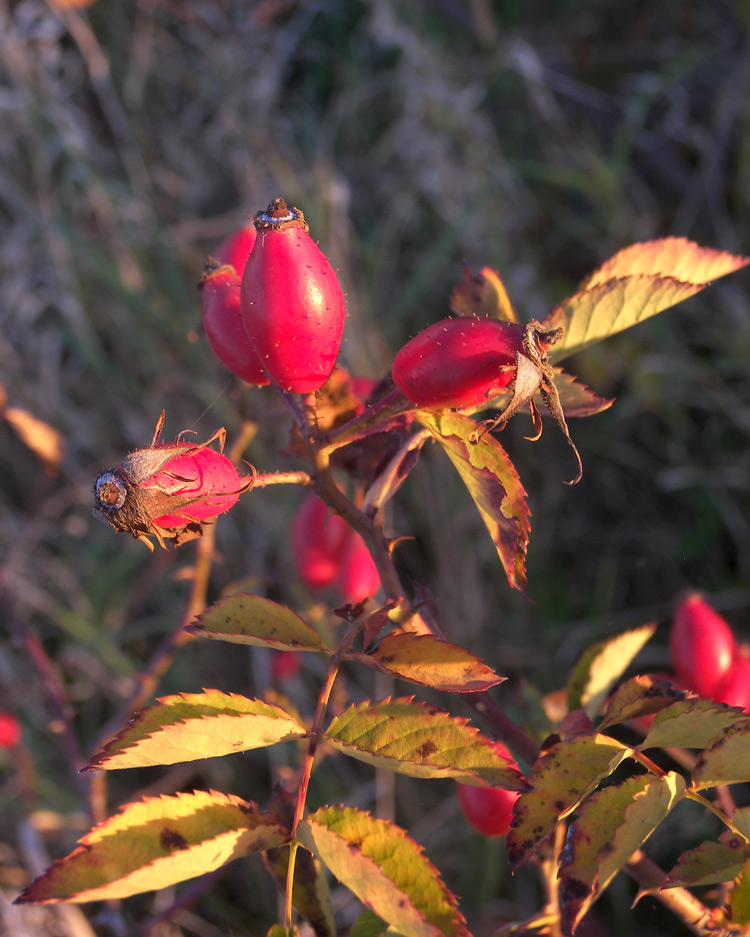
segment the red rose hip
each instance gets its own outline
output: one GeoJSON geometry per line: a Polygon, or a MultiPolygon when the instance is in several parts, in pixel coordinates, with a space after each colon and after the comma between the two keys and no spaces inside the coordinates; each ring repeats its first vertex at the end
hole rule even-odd
{"type": "Polygon", "coordinates": [[[203,322],[207,338],[214,354],[223,365],[242,380],[250,384],[262,386],[270,383],[248,337],[242,320],[240,304],[240,281],[232,265],[226,264],[218,266],[209,262],[199,283],[202,292],[203,322]]]}
{"type": "Polygon", "coordinates": [[[0,712],[0,749],[11,749],[16,747],[20,741],[22,733],[21,726],[18,720],[12,713],[6,712],[0,712]]]}
{"type": "MultiPolygon", "coordinates": [[[[481,787],[457,783],[457,791],[460,805],[465,818],[476,831],[487,837],[500,837],[506,834],[510,826],[513,810],[519,796],[518,792],[495,788],[481,787]]],[[[515,766],[515,762],[505,747],[499,742],[495,744],[499,753],[509,759],[515,766]]]]}
{"type": "Polygon", "coordinates": [[[346,604],[355,604],[375,595],[379,591],[381,582],[379,573],[365,542],[361,535],[351,530],[347,548],[341,560],[336,580],[336,585],[342,600],[346,604]]]}
{"type": "Polygon", "coordinates": [[[516,353],[523,350],[523,327],[517,324],[496,320],[465,317],[440,321],[428,327],[403,346],[395,357],[392,372],[394,382],[410,401],[420,407],[459,408],[481,404],[504,389],[514,380],[516,371],[516,353]]]}
{"type": "Polygon", "coordinates": [[[246,264],[255,244],[257,232],[251,218],[246,225],[236,231],[225,239],[212,254],[223,264],[227,264],[234,267],[238,280],[241,280],[246,264]]]}
{"type": "Polygon", "coordinates": [[[310,493],[302,504],[295,517],[292,526],[292,555],[297,574],[308,589],[324,589],[332,585],[336,580],[353,531],[340,515],[329,513],[328,505],[316,496],[310,493]]]}
{"type": "Polygon", "coordinates": [[[669,645],[673,668],[681,681],[690,689],[704,697],[712,698],[732,668],[737,654],[737,644],[730,626],[705,600],[699,593],[691,593],[677,607],[670,632],[669,645]]]}
{"type": "Polygon", "coordinates": [[[268,377],[285,391],[304,394],[316,391],[324,384],[335,366],[344,324],[344,298],[334,270],[310,236],[302,211],[288,207],[283,199],[277,199],[265,210],[254,215],[258,236],[244,272],[241,289],[242,314],[246,331],[268,377]]]}

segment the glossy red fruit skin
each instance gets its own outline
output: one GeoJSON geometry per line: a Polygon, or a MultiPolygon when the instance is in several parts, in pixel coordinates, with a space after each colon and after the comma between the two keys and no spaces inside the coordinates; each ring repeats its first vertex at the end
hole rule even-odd
{"type": "Polygon", "coordinates": [[[242,277],[241,296],[243,320],[247,333],[267,375],[284,391],[303,394],[317,391],[329,377],[335,365],[341,341],[345,315],[343,294],[333,268],[309,235],[303,214],[296,209],[288,209],[283,200],[277,199],[267,210],[254,216],[258,236],[242,277]]]}
{"type": "Polygon", "coordinates": [[[253,349],[243,324],[240,305],[240,281],[233,266],[226,264],[214,268],[209,262],[199,284],[202,292],[203,319],[204,329],[213,353],[224,366],[246,383],[262,386],[270,383],[256,354],[253,349]]]}
{"type": "MultiPolygon", "coordinates": [[[[457,783],[457,790],[459,802],[466,819],[473,828],[482,835],[488,837],[502,837],[508,832],[514,807],[519,796],[518,792],[494,788],[479,787],[457,783]]],[[[495,743],[498,752],[516,765],[508,750],[500,743],[495,743]]]]}
{"type": "Polygon", "coordinates": [[[254,224],[250,222],[227,237],[212,254],[222,263],[233,266],[240,282],[248,259],[256,242],[257,234],[254,224]]]}
{"type": "Polygon", "coordinates": [[[343,604],[355,604],[376,595],[381,585],[380,575],[369,551],[361,535],[352,530],[350,536],[348,545],[342,558],[336,580],[336,585],[343,604]]]}
{"type": "Polygon", "coordinates": [[[677,607],[670,632],[669,647],[673,667],[680,681],[687,687],[703,697],[713,698],[718,687],[725,679],[734,664],[737,654],[737,644],[730,626],[705,600],[699,593],[690,593],[677,607]]]}
{"type": "Polygon", "coordinates": [[[750,712],[750,662],[746,657],[738,656],[732,666],[714,692],[713,697],[716,701],[741,708],[750,712]]]}
{"type": "Polygon", "coordinates": [[[315,590],[327,588],[336,582],[341,562],[347,549],[353,531],[340,515],[329,514],[329,508],[323,501],[311,493],[303,502],[293,520],[291,533],[292,557],[298,577],[307,588],[315,590]]]}
{"type": "Polygon", "coordinates": [[[460,408],[478,405],[500,392],[514,380],[516,371],[516,352],[522,351],[523,327],[517,324],[495,320],[465,317],[454,319],[446,319],[433,324],[417,335],[401,348],[394,360],[392,374],[394,382],[410,401],[419,407],[438,408],[460,408]]]}
{"type": "Polygon", "coordinates": [[[12,749],[16,747],[21,739],[22,732],[20,723],[14,715],[7,712],[0,712],[0,749],[12,749]]]}
{"type": "Polygon", "coordinates": [[[301,669],[301,653],[296,651],[284,651],[272,650],[271,663],[271,673],[272,679],[275,684],[281,683],[291,679],[297,675],[301,669]]]}

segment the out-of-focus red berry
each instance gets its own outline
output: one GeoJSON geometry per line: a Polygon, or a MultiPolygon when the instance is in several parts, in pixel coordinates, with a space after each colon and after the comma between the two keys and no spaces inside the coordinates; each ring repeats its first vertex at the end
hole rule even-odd
{"type": "Polygon", "coordinates": [[[0,749],[13,749],[20,741],[22,732],[20,723],[13,714],[6,712],[0,712],[0,749]]]}
{"type": "Polygon", "coordinates": [[[120,464],[105,472],[97,480],[94,487],[96,502],[95,515],[112,525],[116,530],[130,533],[153,549],[149,536],[154,536],[163,547],[165,537],[180,543],[201,535],[203,522],[229,510],[252,482],[241,478],[233,464],[224,456],[207,445],[217,437],[223,445],[224,431],[220,430],[205,443],[197,444],[178,440],[173,443],[158,443],[164,419],[162,412],[150,447],[129,453],[120,464]]]}
{"type": "Polygon", "coordinates": [[[297,651],[286,651],[272,650],[271,663],[271,674],[273,682],[277,684],[293,678],[301,671],[301,653],[297,651]]]}
{"type": "Polygon", "coordinates": [[[204,329],[213,353],[224,366],[242,380],[251,384],[262,386],[270,383],[250,342],[243,324],[240,306],[240,281],[232,265],[226,264],[217,267],[209,260],[199,284],[201,291],[204,329]]]}
{"type": "Polygon", "coordinates": [[[737,643],[729,625],[705,600],[699,593],[691,593],[677,606],[670,634],[669,647],[673,667],[679,679],[688,688],[704,697],[713,698],[717,689],[731,669],[737,654],[737,643]]]}
{"type": "Polygon", "coordinates": [[[341,561],[336,581],[336,585],[344,604],[354,604],[374,595],[379,591],[381,583],[377,568],[361,535],[352,530],[349,541],[341,561]]]}
{"type": "Polygon", "coordinates": [[[292,526],[292,555],[297,575],[308,589],[323,589],[333,585],[337,578],[341,562],[347,548],[352,530],[342,517],[335,514],[329,515],[328,505],[311,493],[303,502],[294,519],[292,526]]]}
{"type": "Polygon", "coordinates": [[[343,294],[333,268],[310,236],[302,211],[288,207],[283,199],[275,199],[266,210],[253,216],[258,235],[242,277],[241,304],[244,324],[251,342],[268,376],[285,391],[304,394],[319,390],[333,371],[341,342],[345,313],[343,294]]]}
{"type": "MultiPolygon", "coordinates": [[[[475,830],[486,837],[502,837],[508,832],[514,807],[519,796],[518,792],[495,788],[479,787],[457,783],[457,791],[460,805],[466,819],[475,830]]],[[[499,743],[495,743],[498,752],[514,764],[515,762],[505,746],[499,743]]]]}
{"type": "Polygon", "coordinates": [[[724,676],[722,681],[713,693],[713,697],[716,701],[741,708],[750,712],[750,661],[742,656],[738,656],[730,669],[724,676]]]}
{"type": "Polygon", "coordinates": [[[212,254],[223,264],[233,265],[239,282],[241,281],[247,262],[255,244],[257,236],[257,231],[251,218],[247,224],[227,237],[212,254]]]}

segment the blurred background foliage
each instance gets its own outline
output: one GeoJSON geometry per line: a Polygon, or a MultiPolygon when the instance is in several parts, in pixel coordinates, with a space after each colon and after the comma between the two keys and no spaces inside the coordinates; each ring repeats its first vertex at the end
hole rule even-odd
{"type": "MultiPolygon", "coordinates": [[[[138,685],[138,675],[184,615],[195,545],[155,555],[90,518],[92,480],[127,451],[147,444],[163,407],[168,438],[187,428],[205,439],[221,424],[236,435],[243,419],[259,427],[245,455],[261,472],[287,467],[285,413],[271,391],[244,389],[212,360],[201,332],[197,281],[207,252],[276,194],[301,207],[348,294],[348,318],[341,362],[358,376],[384,376],[394,353],[415,331],[448,314],[448,298],[466,265],[497,267],[524,319],[542,316],[600,262],[631,242],[675,234],[740,254],[750,249],[750,5],[744,0],[621,0],[432,0],[100,0],[85,11],[37,0],[0,0],[0,378],[10,405],[33,414],[63,434],[66,454],[57,472],[46,470],[6,420],[0,429],[0,708],[16,713],[24,728],[24,751],[0,762],[0,874],[8,896],[52,857],[65,853],[95,817],[140,794],[211,786],[262,801],[288,753],[258,753],[165,772],[130,772],[94,782],[76,777],[76,751],[86,757],[138,685]]],[[[529,563],[531,604],[510,590],[476,511],[441,453],[426,452],[389,518],[392,532],[415,537],[399,550],[401,569],[433,590],[450,633],[512,679],[495,696],[520,718],[528,682],[545,694],[561,686],[580,651],[594,639],[653,619],[667,624],[675,598],[686,588],[702,588],[742,634],[750,601],[750,310],[747,272],[720,282],[688,303],[579,356],[569,368],[616,406],[570,427],[584,459],[584,481],[571,490],[572,456],[553,430],[531,445],[522,417],[502,435],[527,489],[533,514],[529,563]]],[[[344,799],[369,808],[374,794],[421,841],[458,894],[477,934],[535,911],[543,899],[533,873],[508,878],[502,842],[481,841],[466,829],[450,785],[399,779],[394,794],[373,789],[370,771],[329,759],[314,778],[314,802],[344,799]]],[[[261,934],[277,912],[263,869],[248,861],[228,868],[207,895],[205,883],[126,902],[122,908],[1,908],[8,934],[261,934]]],[[[319,618],[325,606],[293,584],[286,532],[301,493],[283,488],[248,494],[219,524],[209,599],[238,582],[319,618]]],[[[178,651],[156,692],[193,691],[204,685],[253,694],[268,687],[266,657],[189,644],[178,651]]],[[[631,934],[633,888],[624,880],[600,904],[592,934],[631,934]]],[[[309,714],[319,676],[317,662],[310,662],[286,691],[309,714]]],[[[634,914],[644,934],[682,933],[681,926],[649,908],[634,914]]],[[[667,662],[663,633],[642,659],[654,669],[667,662]]],[[[376,691],[353,671],[348,692],[359,697],[376,691]]]]}

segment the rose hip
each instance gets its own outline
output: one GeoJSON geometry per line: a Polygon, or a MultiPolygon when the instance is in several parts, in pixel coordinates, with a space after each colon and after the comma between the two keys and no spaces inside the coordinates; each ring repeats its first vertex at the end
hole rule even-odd
{"type": "Polygon", "coordinates": [[[737,643],[729,625],[705,600],[699,593],[690,593],[677,607],[670,632],[669,647],[673,667],[679,679],[685,686],[704,697],[713,698],[718,687],[726,678],[734,663],[737,653],[737,643]]]}
{"type": "Polygon", "coordinates": [[[308,589],[323,589],[333,585],[337,578],[342,560],[347,549],[352,530],[343,518],[336,514],[329,514],[329,507],[315,495],[310,494],[303,502],[294,519],[292,526],[292,555],[297,574],[308,589]]]}
{"type": "MultiPolygon", "coordinates": [[[[457,783],[457,791],[460,805],[465,818],[476,831],[487,837],[502,837],[508,832],[513,812],[519,793],[502,789],[475,786],[457,783]]],[[[495,743],[498,752],[514,764],[515,762],[505,746],[499,743],[495,743]]]]}
{"type": "Polygon", "coordinates": [[[221,263],[231,265],[235,270],[237,277],[241,281],[247,262],[255,244],[257,232],[251,218],[246,225],[236,231],[225,239],[213,254],[221,263]]]}
{"type": "Polygon", "coordinates": [[[336,586],[344,604],[355,604],[375,595],[379,591],[381,582],[379,573],[370,553],[361,535],[351,529],[348,545],[341,560],[336,581],[336,586]]]}
{"type": "Polygon", "coordinates": [[[242,315],[246,331],[267,375],[285,391],[304,394],[316,391],[324,384],[335,366],[344,325],[344,299],[337,277],[328,261],[308,234],[308,227],[300,210],[288,207],[283,199],[277,199],[265,210],[254,215],[258,236],[242,277],[241,294],[242,315]]]}

